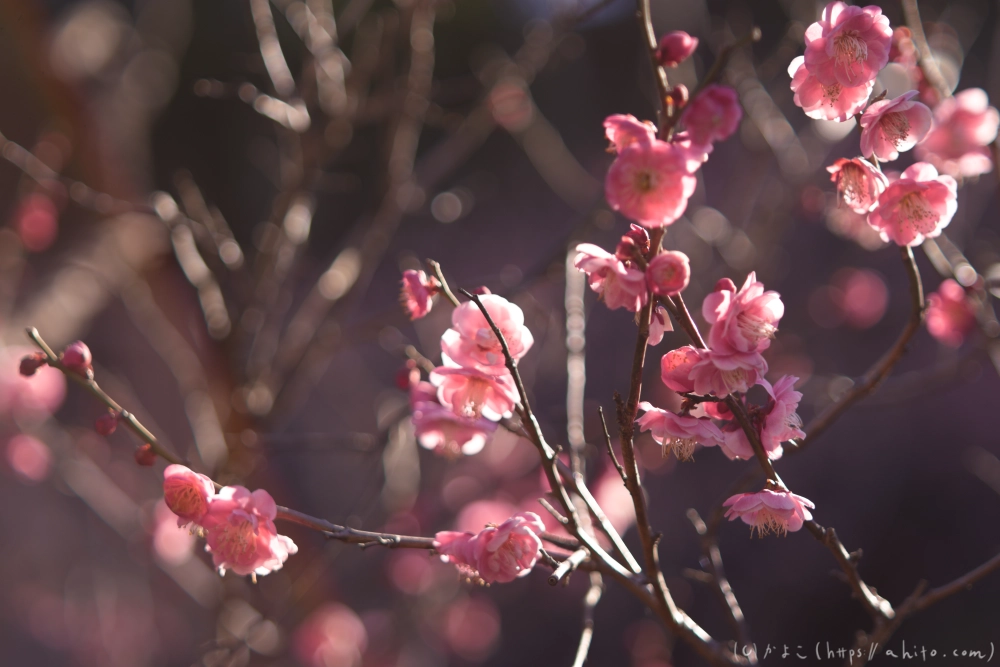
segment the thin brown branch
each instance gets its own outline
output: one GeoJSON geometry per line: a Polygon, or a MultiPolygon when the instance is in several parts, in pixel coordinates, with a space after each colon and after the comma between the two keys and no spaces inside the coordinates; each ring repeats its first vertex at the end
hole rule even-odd
{"type": "Polygon", "coordinates": [[[825,528],[814,521],[806,521],[805,525],[818,541],[829,549],[840,566],[846,577],[856,597],[874,619],[892,619],[896,614],[888,601],[874,593],[861,578],[856,566],[856,556],[849,553],[839,539],[832,527],[825,528]]]}
{"type": "Polygon", "coordinates": [[[572,667],[582,667],[587,659],[594,631],[594,611],[603,594],[603,579],[600,573],[593,571],[590,575],[591,586],[584,598],[583,627],[579,644],[572,667]]]}
{"type": "Polygon", "coordinates": [[[548,580],[549,585],[554,586],[567,577],[588,557],[589,553],[586,549],[580,549],[576,550],[562,562],[550,576],[548,580]]]}
{"type": "Polygon", "coordinates": [[[434,550],[434,538],[412,536],[366,531],[338,525],[279,505],[276,519],[298,524],[322,533],[328,537],[347,543],[358,544],[363,547],[370,546],[382,546],[388,548],[412,548],[434,550]]]}
{"type": "Polygon", "coordinates": [[[914,606],[913,611],[920,611],[942,600],[963,590],[969,589],[974,584],[993,572],[1000,569],[1000,553],[993,558],[971,571],[947,584],[932,589],[922,596],[914,606]]]}
{"type": "Polygon", "coordinates": [[[441,285],[441,291],[449,302],[455,307],[459,307],[460,303],[458,299],[452,291],[447,281],[444,276],[440,264],[434,260],[426,258],[425,262],[441,285]]]}
{"type": "Polygon", "coordinates": [[[610,458],[614,466],[618,472],[623,482],[627,487],[628,482],[626,474],[623,467],[618,461],[617,457],[613,449],[611,440],[603,410],[603,406],[599,406],[598,410],[602,425],[606,447],[610,458]]]}
{"type": "Polygon", "coordinates": [[[669,132],[675,121],[671,121],[669,114],[672,107],[667,103],[671,91],[665,70],[660,64],[657,54],[658,43],[652,23],[650,4],[650,0],[637,0],[637,15],[656,84],[658,99],[657,109],[659,118],[657,124],[659,128],[658,135],[660,139],[669,139],[669,132]]]}

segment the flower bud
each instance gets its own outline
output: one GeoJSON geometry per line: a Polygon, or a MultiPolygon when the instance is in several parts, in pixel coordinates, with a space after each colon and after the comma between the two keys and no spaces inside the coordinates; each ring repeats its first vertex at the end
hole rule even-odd
{"type": "Polygon", "coordinates": [[[694,37],[683,31],[672,31],[662,37],[656,50],[656,56],[661,66],[666,67],[675,67],[692,55],[695,51],[699,42],[698,38],[694,37]]]}
{"type": "Polygon", "coordinates": [[[98,434],[105,436],[110,435],[116,431],[119,415],[116,411],[109,411],[98,417],[95,423],[95,429],[98,434]]]}
{"type": "Polygon", "coordinates": [[[135,450],[134,456],[135,460],[138,465],[148,467],[154,465],[157,457],[151,445],[147,443],[135,450]]]}
{"type": "Polygon", "coordinates": [[[34,375],[38,368],[45,365],[47,362],[47,358],[45,354],[41,353],[36,353],[23,357],[20,362],[19,371],[22,376],[29,377],[34,375]]]}
{"type": "Polygon", "coordinates": [[[69,370],[80,375],[87,377],[92,373],[92,355],[87,345],[81,341],[76,341],[67,346],[64,350],[61,356],[61,360],[64,366],[69,370]]]}

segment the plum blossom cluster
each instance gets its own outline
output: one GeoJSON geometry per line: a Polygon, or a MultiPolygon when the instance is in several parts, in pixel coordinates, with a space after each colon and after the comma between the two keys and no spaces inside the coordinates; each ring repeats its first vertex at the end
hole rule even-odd
{"type": "Polygon", "coordinates": [[[487,584],[494,583],[507,583],[528,574],[538,559],[542,544],[539,535],[546,529],[541,519],[535,512],[520,512],[498,525],[489,525],[477,534],[467,532],[443,531],[435,535],[434,547],[444,562],[455,564],[462,573],[471,580],[487,584]]]}
{"type": "Polygon", "coordinates": [[[805,53],[792,61],[789,70],[795,103],[811,118],[842,122],[856,119],[861,127],[860,157],[836,160],[828,169],[843,203],[878,232],[883,241],[912,247],[941,234],[957,211],[957,178],[983,174],[992,168],[988,147],[996,138],[1000,115],[989,105],[985,92],[976,88],[939,101],[922,76],[908,28],[891,29],[888,20],[877,6],[858,7],[835,1],[826,6],[819,21],[810,25],[805,34],[805,53]],[[904,67],[918,87],[893,99],[871,98],[878,74],[891,60],[904,67]],[[901,153],[914,149],[920,161],[899,174],[883,174],[880,163],[897,160],[901,153]],[[933,112],[924,102],[936,103],[933,112]]]}
{"type": "Polygon", "coordinates": [[[195,472],[181,465],[173,464],[164,469],[164,500],[168,508],[178,517],[178,526],[190,526],[206,537],[206,550],[212,553],[214,565],[222,575],[229,569],[240,575],[265,575],[281,568],[289,555],[297,553],[298,548],[291,539],[278,533],[274,521],[277,514],[277,505],[266,490],[251,491],[241,486],[226,486],[216,492],[213,482],[206,476],[195,472]]]}

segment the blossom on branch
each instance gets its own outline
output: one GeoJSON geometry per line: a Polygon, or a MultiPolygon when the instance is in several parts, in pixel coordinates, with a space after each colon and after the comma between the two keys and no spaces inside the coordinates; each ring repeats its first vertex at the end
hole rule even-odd
{"type": "Polygon", "coordinates": [[[975,306],[969,296],[959,283],[950,278],[941,283],[937,291],[927,296],[926,325],[931,335],[939,341],[952,347],[959,347],[970,332],[975,328],[976,322],[975,306]]]}
{"type": "Polygon", "coordinates": [[[617,153],[629,146],[635,144],[650,145],[656,140],[656,128],[649,121],[640,121],[631,115],[616,114],[607,117],[604,122],[605,133],[607,138],[611,143],[609,150],[617,153]]]}
{"type": "Polygon", "coordinates": [[[689,393],[694,391],[694,383],[690,378],[693,367],[703,359],[702,351],[689,345],[670,351],[661,358],[661,379],[668,388],[679,393],[689,393]]]}
{"type": "Polygon", "coordinates": [[[475,454],[482,450],[489,438],[497,429],[497,423],[481,418],[472,418],[461,415],[435,402],[418,402],[413,408],[412,417],[415,435],[421,446],[447,458],[456,458],[464,454],[469,455],[475,454]]]}
{"type": "Polygon", "coordinates": [[[690,150],[674,143],[655,140],[650,143],[635,142],[621,149],[608,171],[605,182],[605,196],[611,207],[627,217],[649,228],[656,228],[670,225],[681,217],[697,184],[697,180],[689,168],[690,150]]]}
{"type": "Polygon", "coordinates": [[[708,340],[709,347],[714,351],[721,354],[754,352],[767,349],[777,330],[777,325],[784,312],[784,306],[778,293],[774,291],[765,291],[763,283],[757,281],[755,272],[750,272],[740,290],[736,291],[735,285],[730,279],[723,279],[718,282],[714,291],[705,297],[702,306],[702,314],[711,325],[708,340]]]}
{"type": "Polygon", "coordinates": [[[863,157],[851,159],[840,158],[827,168],[842,200],[855,213],[866,214],[877,205],[878,198],[888,185],[888,178],[863,157]]]}
{"type": "Polygon", "coordinates": [[[210,478],[202,474],[197,473],[182,465],[173,464],[166,467],[163,474],[164,478],[163,486],[164,500],[168,508],[178,516],[178,526],[183,526],[190,523],[200,523],[208,511],[209,505],[215,493],[215,487],[210,478]]]}
{"type": "Polygon", "coordinates": [[[587,274],[589,284],[592,290],[598,293],[610,309],[624,308],[632,312],[637,312],[645,305],[648,294],[645,273],[631,265],[627,265],[616,256],[593,244],[584,243],[575,247],[578,253],[574,260],[574,266],[587,274]]]}
{"type": "Polygon", "coordinates": [[[660,65],[664,67],[676,67],[695,52],[699,43],[698,38],[692,36],[684,31],[672,31],[665,34],[660,40],[656,50],[656,57],[660,65]]]}
{"type": "Polygon", "coordinates": [[[832,2],[824,8],[820,21],[810,24],[805,33],[805,63],[820,83],[826,86],[837,84],[844,87],[859,86],[871,82],[888,63],[892,34],[888,19],[877,6],[860,7],[847,5],[842,2],[832,2]]]}
{"type": "Polygon", "coordinates": [[[696,444],[707,446],[720,445],[723,441],[723,433],[710,419],[679,415],[657,408],[644,401],[637,405],[644,413],[636,422],[642,431],[650,431],[654,440],[663,447],[663,457],[672,452],[679,461],[691,460],[696,444]]]}
{"type": "Polygon", "coordinates": [[[541,519],[535,512],[520,512],[497,526],[488,526],[477,534],[465,532],[445,531],[436,533],[434,545],[443,561],[455,564],[463,574],[472,579],[478,579],[485,583],[506,583],[528,574],[537,560],[541,546],[540,534],[546,530],[541,519]]]}
{"type": "MultiPolygon", "coordinates": [[[[504,369],[505,360],[501,343],[476,303],[468,301],[455,308],[452,314],[452,327],[442,335],[441,346],[445,365],[476,368],[489,373],[498,373],[504,369]]],[[[479,299],[506,341],[511,356],[519,361],[533,345],[533,336],[524,323],[523,310],[499,295],[483,294],[479,299]]]]}
{"type": "MultiPolygon", "coordinates": [[[[751,406],[748,413],[769,459],[775,460],[783,456],[782,443],[792,439],[804,437],[805,433],[801,430],[802,420],[796,412],[802,397],[801,393],[793,389],[799,378],[794,376],[783,376],[773,386],[763,377],[759,381],[771,398],[764,407],[751,406]]],[[[730,459],[753,459],[754,453],[745,431],[733,420],[725,430],[725,442],[721,448],[730,459]]]]}
{"type": "Polygon", "coordinates": [[[941,172],[957,178],[977,176],[991,171],[993,167],[989,146],[996,140],[1000,123],[1000,112],[990,105],[986,92],[979,88],[970,88],[943,100],[933,108],[934,126],[923,141],[915,148],[918,158],[932,164],[941,172]]]}
{"type": "Polygon", "coordinates": [[[790,85],[794,95],[794,103],[801,108],[808,117],[817,119],[844,122],[863,110],[874,87],[874,80],[855,86],[846,87],[836,82],[827,85],[820,82],[806,65],[803,55],[791,60],[788,72],[792,80],[790,85]]]}
{"type": "Polygon", "coordinates": [[[200,524],[206,529],[207,550],[212,553],[214,565],[222,575],[229,569],[240,575],[258,574],[263,575],[281,569],[288,556],[297,552],[297,547],[290,538],[278,534],[274,522],[277,512],[276,504],[268,492],[261,489],[251,492],[243,486],[228,486],[221,489],[209,504],[208,510],[200,524]]]}
{"type": "Polygon", "coordinates": [[[751,527],[751,535],[755,528],[761,536],[771,532],[783,534],[800,530],[805,521],[811,520],[812,516],[809,510],[815,508],[814,504],[805,498],[786,491],[774,491],[767,488],[759,492],[734,495],[724,502],[723,506],[728,507],[725,517],[732,521],[738,518],[751,527]]]}
{"type": "Polygon", "coordinates": [[[690,261],[687,255],[678,251],[664,251],[654,257],[647,266],[645,273],[649,289],[657,295],[671,296],[678,294],[688,286],[691,274],[690,261]]]}
{"type": "Polygon", "coordinates": [[[746,391],[757,383],[768,370],[767,363],[758,351],[746,352],[721,352],[714,349],[700,350],[700,359],[691,369],[689,377],[693,385],[694,393],[705,395],[713,394],[719,398],[724,398],[733,393],[746,391]]]}
{"type": "Polygon", "coordinates": [[[426,316],[432,308],[432,300],[438,289],[438,284],[435,278],[430,278],[421,270],[405,270],[402,275],[402,286],[400,296],[400,301],[412,321],[426,316]]]}
{"type": "Polygon", "coordinates": [[[927,238],[937,237],[950,222],[957,209],[957,184],[954,178],[946,175],[940,176],[933,166],[923,161],[912,165],[879,196],[878,205],[869,215],[869,224],[878,230],[885,241],[892,241],[901,246],[918,246],[927,238]]]}
{"type": "Polygon", "coordinates": [[[430,375],[431,382],[438,387],[438,399],[440,403],[461,416],[476,419],[483,417],[496,422],[503,417],[509,417],[519,398],[513,378],[505,368],[495,374],[490,372],[468,367],[438,367],[430,375]]]}
{"type": "Polygon", "coordinates": [[[912,90],[892,100],[884,100],[871,104],[866,110],[859,121],[862,128],[860,146],[862,154],[866,157],[873,155],[880,161],[890,161],[898,159],[899,153],[910,150],[929,133],[932,122],[932,114],[927,106],[913,98],[919,93],[912,90]]]}
{"type": "Polygon", "coordinates": [[[658,345],[662,340],[665,333],[673,330],[673,324],[663,305],[657,304],[651,315],[647,345],[652,346],[658,345]]]}
{"type": "Polygon", "coordinates": [[[704,146],[727,139],[737,130],[742,114],[738,93],[731,87],[718,84],[712,84],[707,86],[692,100],[686,106],[681,117],[693,144],[704,146]]]}

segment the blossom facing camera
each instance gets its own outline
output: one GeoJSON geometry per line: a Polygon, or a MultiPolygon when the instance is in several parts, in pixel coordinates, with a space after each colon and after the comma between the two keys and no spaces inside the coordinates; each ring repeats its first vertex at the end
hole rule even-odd
{"type": "Polygon", "coordinates": [[[874,87],[874,80],[855,86],[844,86],[836,82],[828,85],[820,82],[807,66],[802,55],[791,61],[788,72],[792,80],[790,85],[794,95],[794,103],[801,108],[808,117],[817,119],[844,122],[863,110],[874,87]]]}
{"type": "Polygon", "coordinates": [[[636,422],[642,431],[650,431],[654,440],[663,447],[663,457],[672,452],[679,461],[692,460],[695,447],[699,443],[705,446],[719,445],[723,440],[723,435],[720,429],[709,419],[678,415],[666,410],[656,408],[647,402],[640,402],[638,407],[645,412],[636,422]]]}
{"type": "Polygon", "coordinates": [[[191,523],[200,523],[208,511],[210,503],[215,493],[215,489],[211,479],[204,475],[195,472],[184,466],[177,464],[171,464],[164,471],[164,481],[163,485],[164,501],[168,508],[178,516],[178,525],[182,526],[191,523]]]}
{"type": "Polygon", "coordinates": [[[92,372],[92,354],[87,345],[81,341],[75,341],[66,347],[61,356],[61,360],[64,366],[70,371],[85,377],[89,376],[92,372]]]}
{"type": "MultiPolygon", "coordinates": [[[[452,327],[445,332],[441,339],[441,346],[446,365],[451,365],[475,368],[494,373],[504,372],[505,360],[501,343],[476,303],[468,301],[455,308],[452,314],[452,327]]],[[[516,360],[520,360],[530,349],[534,341],[529,329],[524,325],[523,310],[499,295],[486,294],[479,297],[481,302],[504,337],[511,355],[516,360]]]]}
{"type": "Polygon", "coordinates": [[[649,144],[634,143],[621,150],[609,169],[605,182],[605,196],[610,206],[626,217],[648,228],[658,228],[672,224],[683,214],[689,199],[696,189],[697,179],[689,170],[690,151],[677,144],[656,140],[649,144]]]}
{"type": "Polygon", "coordinates": [[[631,312],[637,312],[645,305],[647,298],[646,274],[631,264],[627,265],[616,256],[593,244],[581,244],[576,247],[578,253],[574,260],[574,266],[587,274],[589,284],[592,290],[599,294],[609,309],[624,308],[631,312]]]}
{"type": "Polygon", "coordinates": [[[828,4],[823,10],[820,21],[810,24],[805,33],[805,63],[821,84],[827,86],[838,84],[844,87],[854,87],[873,81],[877,75],[888,63],[893,33],[888,19],[877,6],[860,7],[847,5],[839,1],[828,4]]]}
{"type": "Polygon", "coordinates": [[[892,100],[884,100],[871,104],[865,111],[860,120],[862,131],[860,143],[861,152],[866,157],[873,155],[880,161],[892,161],[898,159],[900,153],[910,150],[929,133],[932,122],[932,115],[930,109],[919,101],[912,99],[919,94],[914,89],[892,100]]]}
{"type": "MultiPolygon", "coordinates": [[[[759,426],[760,440],[769,459],[776,460],[783,455],[782,443],[792,439],[805,437],[805,433],[801,430],[802,420],[796,412],[802,397],[801,393],[793,389],[799,378],[794,376],[783,376],[772,386],[765,378],[760,378],[759,382],[769,394],[770,399],[764,407],[751,409],[751,415],[759,426]]],[[[753,449],[743,429],[733,421],[731,430],[727,429],[722,450],[731,459],[739,459],[748,460],[754,457],[753,449]]]]}
{"type": "Polygon", "coordinates": [[[866,214],[877,205],[879,195],[888,187],[888,178],[863,157],[851,159],[840,158],[827,168],[842,200],[853,212],[860,214],[866,214]]]}
{"type": "Polygon", "coordinates": [[[927,297],[926,325],[929,332],[938,341],[952,347],[959,347],[964,341],[967,335],[975,328],[976,322],[975,308],[970,298],[960,284],[951,279],[947,279],[939,286],[938,290],[927,297]]]}
{"type": "Polygon", "coordinates": [[[464,532],[445,531],[436,533],[434,545],[443,561],[455,564],[463,574],[472,579],[478,579],[485,583],[507,583],[528,574],[536,562],[542,545],[539,536],[544,530],[544,523],[535,512],[520,512],[497,526],[489,526],[476,535],[464,532]]]}
{"type": "Polygon", "coordinates": [[[651,123],[640,121],[631,115],[616,114],[607,117],[604,122],[605,134],[611,145],[609,150],[616,153],[633,144],[650,145],[656,138],[656,129],[651,123]]]}
{"type": "Polygon", "coordinates": [[[484,417],[492,421],[497,421],[503,417],[510,416],[519,398],[512,376],[504,369],[502,374],[493,374],[473,368],[438,367],[430,375],[431,382],[438,387],[438,398],[439,402],[459,415],[473,419],[484,417]]]}
{"type": "Polygon", "coordinates": [[[740,105],[738,93],[733,88],[718,84],[708,85],[685,107],[681,119],[687,129],[693,144],[705,146],[726,139],[736,131],[742,118],[742,109],[740,105]]]}
{"type": "Polygon", "coordinates": [[[957,209],[957,182],[950,176],[939,176],[937,171],[931,164],[920,162],[912,165],[880,195],[878,205],[869,215],[868,222],[881,233],[883,240],[893,242],[901,246],[918,246],[926,239],[937,237],[950,222],[957,209]]]}
{"type": "Polygon", "coordinates": [[[709,347],[714,351],[721,354],[754,352],[767,349],[777,330],[777,325],[784,313],[784,306],[778,293],[774,291],[765,291],[763,283],[757,281],[755,272],[750,272],[740,290],[736,291],[733,282],[725,278],[718,283],[715,290],[703,299],[702,314],[711,325],[709,336],[709,347]]]}
{"type": "Polygon", "coordinates": [[[1000,112],[990,105],[986,92],[979,88],[969,88],[958,93],[953,97],[944,99],[933,108],[934,126],[923,141],[915,149],[917,157],[932,164],[941,172],[957,178],[977,176],[991,171],[993,167],[989,146],[996,140],[1000,123],[1000,112]]]}
{"type": "Polygon", "coordinates": [[[692,36],[684,31],[672,31],[665,34],[660,40],[655,53],[659,64],[664,67],[676,67],[692,55],[696,50],[699,43],[698,38],[692,36]]]}
{"type": "Polygon", "coordinates": [[[728,507],[725,517],[732,521],[738,518],[751,527],[751,535],[755,528],[760,536],[764,536],[771,532],[782,535],[800,530],[806,521],[812,520],[812,516],[809,510],[815,508],[814,504],[806,498],[784,491],[776,491],[765,489],[759,492],[734,495],[724,502],[723,506],[728,507]]]}
{"type": "Polygon", "coordinates": [[[412,321],[426,316],[432,308],[434,294],[437,292],[437,280],[431,277],[430,280],[423,270],[405,270],[402,275],[402,286],[400,296],[400,302],[412,321]]]}
{"type": "Polygon", "coordinates": [[[278,534],[273,521],[277,513],[277,507],[272,497],[264,490],[250,491],[241,485],[222,488],[209,504],[208,510],[200,523],[207,531],[207,550],[212,553],[214,565],[222,575],[229,569],[242,576],[251,574],[265,575],[282,567],[288,556],[297,552],[297,547],[290,538],[278,534]]]}
{"type": "Polygon", "coordinates": [[[672,296],[678,294],[688,286],[691,274],[690,263],[688,256],[680,251],[666,251],[659,254],[651,260],[647,266],[645,275],[650,289],[657,295],[672,296]]]}

